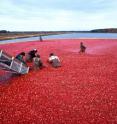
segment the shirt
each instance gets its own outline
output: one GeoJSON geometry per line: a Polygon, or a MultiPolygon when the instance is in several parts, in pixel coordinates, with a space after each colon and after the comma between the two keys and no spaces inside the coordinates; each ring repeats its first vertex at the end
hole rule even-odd
{"type": "Polygon", "coordinates": [[[53,56],[49,57],[49,59],[50,63],[52,60],[57,59],[59,61],[60,61],[58,57],[59,56],[53,56]]]}

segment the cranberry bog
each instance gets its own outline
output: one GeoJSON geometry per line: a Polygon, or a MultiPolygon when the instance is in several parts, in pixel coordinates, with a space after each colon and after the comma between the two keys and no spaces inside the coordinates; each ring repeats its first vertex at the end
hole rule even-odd
{"type": "Polygon", "coordinates": [[[22,51],[27,52],[32,49],[36,48],[41,56],[42,60],[46,67],[41,70],[31,70],[28,74],[19,76],[12,76],[12,74],[8,72],[0,71],[0,124],[116,124],[117,122],[117,39],[61,39],[57,40],[44,40],[43,42],[35,41],[30,42],[16,43],[6,44],[0,45],[0,49],[4,50],[8,53],[15,56],[17,54],[22,51]],[[62,67],[58,68],[53,68],[46,62],[50,52],[53,52],[60,57],[62,67]],[[79,54],[79,47],[81,41],[87,48],[85,54],[79,54]]]}

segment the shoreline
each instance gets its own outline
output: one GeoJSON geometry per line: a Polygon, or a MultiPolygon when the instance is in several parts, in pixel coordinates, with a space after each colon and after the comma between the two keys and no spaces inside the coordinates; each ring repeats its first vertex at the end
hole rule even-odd
{"type": "MultiPolygon", "coordinates": [[[[43,36],[56,35],[65,34],[69,34],[66,32],[50,32],[36,33],[22,33],[24,32],[19,33],[15,32],[17,33],[13,32],[15,33],[10,32],[12,33],[4,33],[2,34],[1,32],[0,37],[0,41],[5,40],[19,39],[24,38],[36,37],[43,36]]],[[[72,33],[72,32],[71,31],[71,33],[72,33]]]]}
{"type": "MultiPolygon", "coordinates": [[[[114,40],[117,40],[117,38],[57,38],[59,39],[54,38],[52,39],[44,39],[42,42],[47,41],[45,40],[49,41],[62,40],[91,40],[89,39],[94,40],[92,39],[97,40],[112,40],[110,39],[114,40]]],[[[25,38],[21,38],[19,39],[19,38],[17,39],[13,39],[7,40],[2,41],[4,40],[0,41],[0,45],[5,44],[19,43],[24,42],[22,43],[29,42],[39,41],[40,42],[38,39],[34,40],[26,40],[25,41],[25,38]],[[24,39],[24,40],[22,41],[21,42],[20,39],[22,39],[24,39]],[[12,41],[15,40],[19,40],[19,41],[12,41]]],[[[27,38],[31,38],[29,37],[28,37],[27,38]]],[[[34,37],[36,37],[35,35],[34,37]]]]}

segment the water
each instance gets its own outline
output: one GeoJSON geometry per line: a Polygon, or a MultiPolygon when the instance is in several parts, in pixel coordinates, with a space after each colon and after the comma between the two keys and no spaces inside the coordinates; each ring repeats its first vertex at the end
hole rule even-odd
{"type": "Polygon", "coordinates": [[[50,36],[45,36],[45,39],[57,39],[70,38],[76,38],[74,39],[79,38],[111,38],[109,39],[113,38],[117,39],[117,33],[71,33],[69,34],[54,35],[50,36]]]}
{"type": "MultiPolygon", "coordinates": [[[[67,34],[53,35],[45,36],[41,37],[45,40],[50,39],[70,39],[85,38],[102,38],[113,39],[117,39],[117,33],[69,33],[71,34],[67,34]]],[[[21,42],[32,41],[41,39],[38,37],[30,37],[28,38],[23,38],[8,40],[4,40],[0,41],[0,44],[9,43],[17,42],[21,42]]]]}

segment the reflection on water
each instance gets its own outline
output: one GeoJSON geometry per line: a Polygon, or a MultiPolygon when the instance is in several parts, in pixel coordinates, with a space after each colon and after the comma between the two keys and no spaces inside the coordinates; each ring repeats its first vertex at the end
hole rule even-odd
{"type": "MultiPolygon", "coordinates": [[[[45,40],[48,39],[70,39],[85,38],[106,38],[110,39],[108,38],[113,39],[111,38],[117,39],[117,33],[71,33],[69,34],[52,35],[46,36],[41,37],[45,40]]],[[[0,41],[0,44],[8,43],[17,42],[24,42],[29,41],[40,40],[40,37],[32,37],[28,38],[23,38],[8,40],[4,40],[0,41]]]]}

